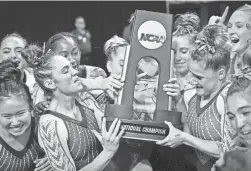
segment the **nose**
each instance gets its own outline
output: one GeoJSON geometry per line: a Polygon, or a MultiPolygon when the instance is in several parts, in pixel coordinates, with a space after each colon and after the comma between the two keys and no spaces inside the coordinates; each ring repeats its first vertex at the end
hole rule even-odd
{"type": "Polygon", "coordinates": [[[70,53],[67,57],[67,59],[71,62],[75,61],[75,60],[71,54],[70,53]]]}
{"type": "Polygon", "coordinates": [[[13,116],[11,121],[12,125],[18,125],[20,123],[19,119],[15,116],[13,116]]]}
{"type": "Polygon", "coordinates": [[[13,60],[17,60],[17,56],[16,53],[11,51],[10,54],[10,58],[13,60]]]}
{"type": "Polygon", "coordinates": [[[230,36],[235,33],[236,28],[235,30],[234,28],[234,24],[232,27],[227,29],[228,32],[230,36]]]}
{"type": "Polygon", "coordinates": [[[72,72],[72,76],[75,76],[79,74],[79,71],[76,69],[72,67],[71,66],[72,72]]]}
{"type": "Polygon", "coordinates": [[[181,58],[181,53],[180,52],[176,52],[175,57],[175,61],[179,61],[183,58],[181,58]]]}
{"type": "Polygon", "coordinates": [[[197,85],[198,83],[198,79],[197,78],[192,76],[191,79],[191,84],[193,85],[197,85]]]}

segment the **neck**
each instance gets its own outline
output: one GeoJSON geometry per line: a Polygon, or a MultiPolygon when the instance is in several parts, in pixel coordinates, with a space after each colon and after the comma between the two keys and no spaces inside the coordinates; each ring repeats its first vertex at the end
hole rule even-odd
{"type": "Polygon", "coordinates": [[[177,74],[179,78],[184,78],[188,76],[191,76],[191,72],[188,71],[188,72],[179,73],[178,71],[178,74],[177,74]]]}
{"type": "Polygon", "coordinates": [[[66,111],[73,111],[75,104],[75,96],[68,96],[64,94],[57,92],[59,93],[54,93],[54,96],[51,102],[50,109],[51,107],[51,109],[56,111],[57,109],[61,111],[61,110],[66,111]]]}
{"type": "Polygon", "coordinates": [[[81,32],[85,30],[86,29],[78,28],[76,29],[80,32],[81,32]]]}
{"type": "Polygon", "coordinates": [[[225,84],[225,82],[221,81],[219,82],[218,83],[215,87],[215,88],[211,94],[207,95],[202,97],[203,100],[211,100],[214,96],[215,98],[215,96],[219,91],[225,84]]]}
{"type": "Polygon", "coordinates": [[[247,48],[248,48],[248,46],[244,48],[240,51],[236,52],[239,57],[242,57],[244,53],[245,53],[247,48]]]}

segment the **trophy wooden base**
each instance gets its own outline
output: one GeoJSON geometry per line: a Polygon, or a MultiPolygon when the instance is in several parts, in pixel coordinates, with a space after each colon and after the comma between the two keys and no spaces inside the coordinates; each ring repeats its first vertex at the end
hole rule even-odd
{"type": "Polygon", "coordinates": [[[120,129],[124,128],[125,129],[125,133],[123,136],[123,138],[142,140],[149,141],[156,141],[164,139],[169,133],[169,128],[164,122],[165,120],[171,122],[176,128],[181,129],[182,126],[181,121],[181,112],[170,111],[164,110],[159,110],[155,115],[154,122],[137,120],[132,120],[133,112],[132,106],[120,105],[116,105],[108,104],[110,105],[106,105],[105,114],[105,115],[107,122],[107,128],[109,128],[115,118],[117,118],[121,120],[121,125],[120,129]]]}

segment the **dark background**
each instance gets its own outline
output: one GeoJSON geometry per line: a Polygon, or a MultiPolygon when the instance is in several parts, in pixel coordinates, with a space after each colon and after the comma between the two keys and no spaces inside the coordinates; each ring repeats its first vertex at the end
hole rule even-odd
{"type": "MultiPolygon", "coordinates": [[[[115,1],[106,2],[102,1],[64,2],[55,1],[51,2],[46,1],[42,2],[16,2],[0,2],[0,20],[1,26],[0,33],[0,37],[15,31],[19,33],[23,36],[28,39],[29,42],[45,42],[53,33],[64,31],[70,31],[74,29],[74,18],[79,15],[84,16],[88,29],[92,32],[93,56],[93,60],[96,65],[104,68],[105,58],[102,51],[104,42],[114,35],[114,34],[121,35],[123,28],[125,27],[130,16],[136,9],[166,13],[166,1],[156,1],[158,2],[150,1],[121,1],[117,2],[115,1]]],[[[209,17],[213,15],[221,15],[224,10],[226,5],[230,5],[229,17],[236,8],[248,2],[221,2],[199,3],[188,3],[184,4],[180,3],[170,2],[169,7],[170,13],[175,14],[182,13],[188,11],[194,11],[199,14],[204,26],[207,22],[209,17]]]]}

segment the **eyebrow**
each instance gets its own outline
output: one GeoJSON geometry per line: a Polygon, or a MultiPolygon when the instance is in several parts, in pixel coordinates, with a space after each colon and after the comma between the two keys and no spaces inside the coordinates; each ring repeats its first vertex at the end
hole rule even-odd
{"type": "Polygon", "coordinates": [[[63,50],[59,51],[59,53],[68,53],[68,51],[66,50],[63,50]]]}
{"type": "MultiPolygon", "coordinates": [[[[23,109],[15,113],[16,114],[24,112],[28,111],[26,110],[28,109],[23,109]]],[[[0,115],[12,115],[12,113],[3,113],[0,115]]]]}
{"type": "Polygon", "coordinates": [[[205,76],[198,75],[194,73],[190,70],[190,71],[195,77],[199,77],[203,78],[205,76]]]}
{"type": "Polygon", "coordinates": [[[63,71],[67,69],[69,69],[69,68],[68,64],[67,66],[65,66],[60,70],[63,71]]]}
{"type": "Polygon", "coordinates": [[[10,50],[12,49],[8,47],[6,47],[2,49],[4,50],[7,49],[5,50],[10,50]]]}
{"type": "Polygon", "coordinates": [[[235,115],[233,113],[228,111],[226,114],[229,115],[235,115]]]}
{"type": "MultiPolygon", "coordinates": [[[[7,49],[5,50],[10,50],[12,49],[8,47],[6,47],[2,49],[4,50],[7,49]]],[[[23,49],[23,47],[16,47],[13,49],[23,49]]]]}
{"type": "Polygon", "coordinates": [[[238,111],[238,112],[247,108],[251,108],[251,106],[247,105],[245,106],[239,107],[237,111],[238,111]]]}

